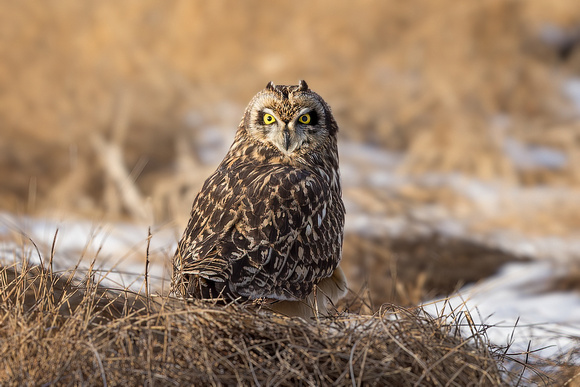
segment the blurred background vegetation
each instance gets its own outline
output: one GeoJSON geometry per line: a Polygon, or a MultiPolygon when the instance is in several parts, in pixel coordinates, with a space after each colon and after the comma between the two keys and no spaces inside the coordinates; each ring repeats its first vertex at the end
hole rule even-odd
{"type": "Polygon", "coordinates": [[[350,140],[406,154],[401,170],[411,174],[428,171],[459,172],[485,179],[499,179],[518,184],[556,184],[574,186],[580,182],[580,138],[579,109],[564,91],[580,93],[566,82],[580,76],[580,50],[574,50],[580,35],[580,8],[574,0],[546,1],[491,0],[468,2],[416,0],[410,1],[305,1],[265,3],[260,1],[88,1],[64,0],[47,2],[0,1],[0,174],[0,208],[21,214],[61,209],[84,215],[123,217],[135,215],[119,197],[102,156],[108,143],[118,152],[155,221],[165,221],[185,212],[186,219],[193,193],[224,154],[223,146],[212,153],[212,144],[225,138],[228,146],[247,101],[270,80],[278,84],[293,84],[303,78],[331,104],[339,123],[343,142],[350,140]],[[563,153],[568,161],[554,168],[521,168],[504,152],[506,138],[514,138],[524,143],[549,145],[563,153]]]}

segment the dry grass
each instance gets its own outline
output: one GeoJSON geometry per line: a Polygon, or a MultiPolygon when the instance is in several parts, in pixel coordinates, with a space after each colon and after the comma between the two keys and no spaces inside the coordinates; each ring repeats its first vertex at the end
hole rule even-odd
{"type": "Polygon", "coordinates": [[[577,347],[566,353],[562,354],[554,359],[540,359],[536,364],[546,370],[546,373],[539,373],[530,377],[527,383],[530,385],[550,385],[557,386],[576,387],[580,386],[580,366],[578,366],[578,361],[580,358],[580,352],[577,347]]]}
{"type": "Polygon", "coordinates": [[[388,305],[372,317],[347,314],[309,322],[235,305],[221,307],[199,302],[185,303],[167,296],[150,296],[132,293],[125,289],[107,289],[92,281],[90,275],[79,281],[79,272],[55,273],[37,266],[17,269],[12,266],[0,268],[0,385],[47,384],[70,385],[86,384],[91,385],[195,384],[316,385],[443,385],[456,386],[479,385],[501,385],[505,382],[498,364],[500,357],[489,349],[483,327],[472,326],[468,315],[456,316],[451,323],[450,316],[428,317],[418,311],[388,305]],[[463,325],[470,327],[472,334],[463,338],[457,328],[463,325]]]}

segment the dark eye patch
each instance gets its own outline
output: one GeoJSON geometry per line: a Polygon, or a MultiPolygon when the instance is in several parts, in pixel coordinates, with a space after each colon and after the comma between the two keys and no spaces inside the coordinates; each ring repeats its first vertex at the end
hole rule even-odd
{"type": "Polygon", "coordinates": [[[307,112],[310,116],[310,122],[306,125],[315,125],[317,124],[319,119],[318,115],[316,111],[312,110],[312,111],[307,112]]]}

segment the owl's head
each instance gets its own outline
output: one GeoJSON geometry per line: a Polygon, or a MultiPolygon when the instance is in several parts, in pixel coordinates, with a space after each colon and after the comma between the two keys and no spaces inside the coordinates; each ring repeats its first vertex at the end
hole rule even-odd
{"type": "Polygon", "coordinates": [[[303,154],[317,150],[336,136],[338,128],[329,108],[325,101],[317,94],[309,89],[305,81],[300,80],[298,85],[286,86],[276,86],[271,82],[253,98],[246,110],[243,122],[246,131],[250,137],[270,147],[274,147],[284,155],[303,154]]]}

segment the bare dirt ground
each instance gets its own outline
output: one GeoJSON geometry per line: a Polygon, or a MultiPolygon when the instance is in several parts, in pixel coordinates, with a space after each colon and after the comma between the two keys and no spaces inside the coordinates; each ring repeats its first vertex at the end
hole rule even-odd
{"type": "Polygon", "coordinates": [[[351,302],[356,303],[356,297],[363,296],[367,312],[374,311],[383,304],[388,303],[409,306],[416,305],[422,301],[449,295],[467,283],[475,283],[496,273],[501,266],[508,262],[525,261],[525,257],[518,257],[500,250],[479,245],[472,242],[432,236],[426,238],[405,240],[374,237],[366,237],[350,234],[345,239],[345,259],[343,263],[344,269],[349,275],[349,285],[353,292],[351,302]],[[368,298],[364,299],[365,294],[368,298]]]}

